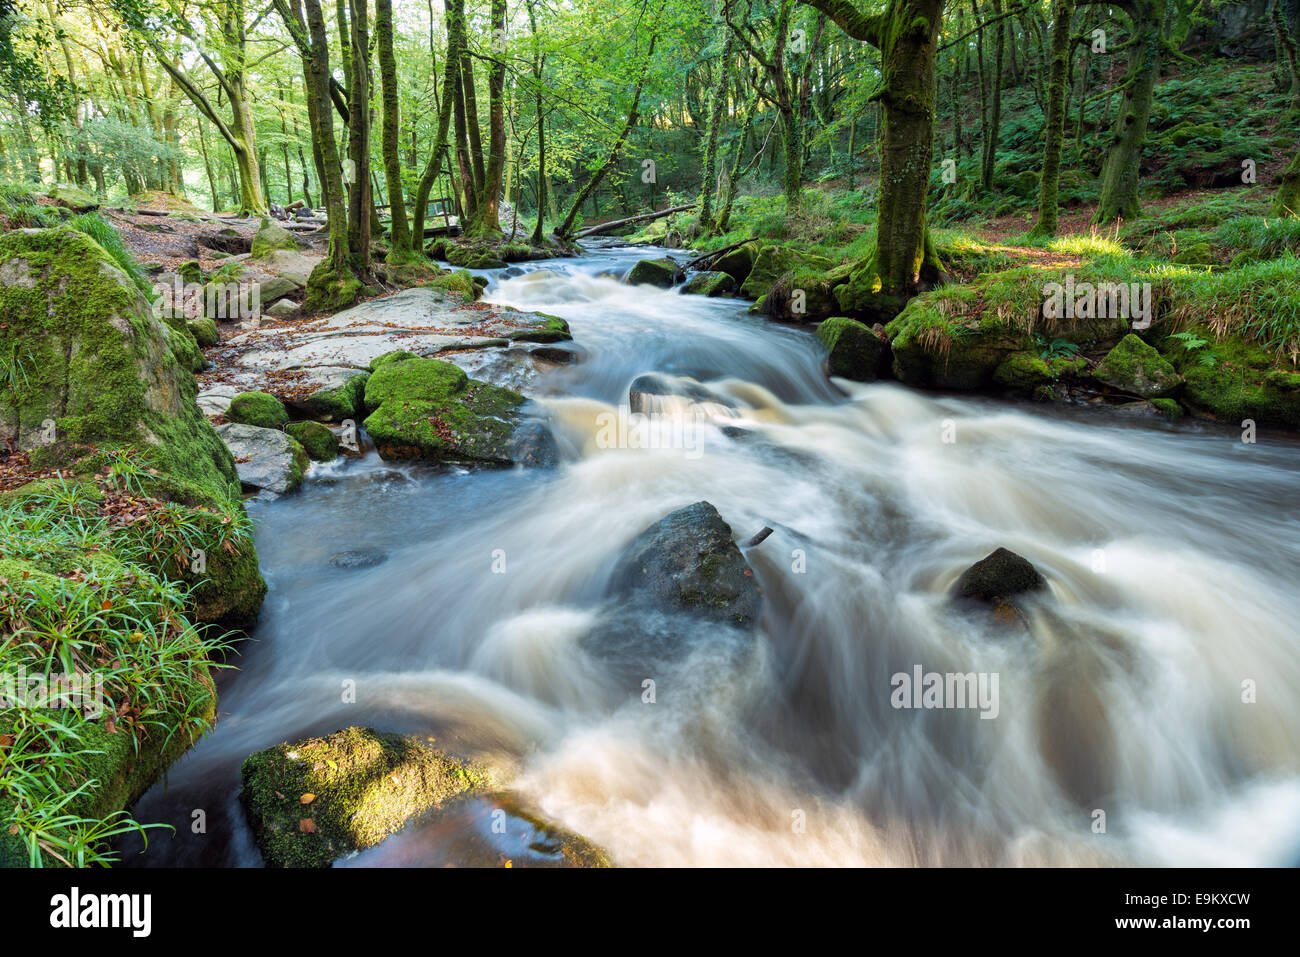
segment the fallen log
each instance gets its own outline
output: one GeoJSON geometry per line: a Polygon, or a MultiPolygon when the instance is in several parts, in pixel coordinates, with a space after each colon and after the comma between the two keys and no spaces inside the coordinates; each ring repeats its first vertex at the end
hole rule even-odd
{"type": "Polygon", "coordinates": [[[699,204],[691,203],[604,223],[581,230],[573,236],[575,240],[595,235],[633,223],[655,220],[666,216],[696,208],[699,204]]]}

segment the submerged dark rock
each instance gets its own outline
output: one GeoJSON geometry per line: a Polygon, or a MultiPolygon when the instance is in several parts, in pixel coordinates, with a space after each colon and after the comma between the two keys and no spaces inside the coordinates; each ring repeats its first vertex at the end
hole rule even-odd
{"type": "Polygon", "coordinates": [[[1006,548],[999,548],[992,553],[974,564],[964,572],[957,582],[955,590],[960,597],[980,600],[995,603],[1007,600],[1015,596],[1041,590],[1046,587],[1046,580],[1028,560],[1006,548]]]}
{"type": "Polygon", "coordinates": [[[755,625],[761,613],[762,591],[752,571],[734,541],[731,528],[709,502],[702,501],[674,511],[642,532],[625,550],[612,575],[612,589],[631,600],[663,612],[688,611],[706,620],[744,627],[755,625]]]}

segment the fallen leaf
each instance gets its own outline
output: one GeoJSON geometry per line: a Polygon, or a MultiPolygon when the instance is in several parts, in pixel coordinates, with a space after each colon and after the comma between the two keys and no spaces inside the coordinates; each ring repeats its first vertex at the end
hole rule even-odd
{"type": "Polygon", "coordinates": [[[311,803],[315,800],[315,795],[309,792],[301,795],[300,799],[301,805],[307,805],[311,803]]]}
{"type": "Polygon", "coordinates": [[[301,832],[311,834],[316,833],[316,826],[313,819],[309,818],[301,819],[299,823],[299,828],[301,832]]]}

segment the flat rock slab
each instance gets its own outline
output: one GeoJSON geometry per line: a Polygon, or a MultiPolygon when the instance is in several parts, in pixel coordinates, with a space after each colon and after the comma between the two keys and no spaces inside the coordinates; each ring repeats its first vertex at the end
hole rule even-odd
{"type": "MultiPolygon", "coordinates": [[[[544,333],[552,328],[552,319],[543,315],[467,303],[442,289],[411,288],[385,298],[372,300],[329,317],[275,322],[264,318],[260,326],[228,333],[213,358],[218,368],[206,381],[237,385],[244,390],[255,388],[290,373],[299,386],[307,379],[324,388],[333,388],[345,381],[347,371],[367,370],[375,358],[398,349],[424,356],[437,356],[456,362],[461,351],[507,347],[517,337],[544,333]]],[[[504,385],[521,385],[516,359],[497,365],[504,385]]],[[[520,356],[526,356],[529,347],[515,344],[520,356]]]]}

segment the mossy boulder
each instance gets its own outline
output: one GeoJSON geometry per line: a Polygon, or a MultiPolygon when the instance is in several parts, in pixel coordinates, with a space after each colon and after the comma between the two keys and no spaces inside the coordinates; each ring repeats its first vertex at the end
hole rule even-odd
{"type": "Polygon", "coordinates": [[[828,350],[827,362],[829,373],[834,376],[866,382],[874,381],[881,377],[887,366],[890,351],[889,344],[864,324],[845,317],[832,317],[822,322],[817,330],[818,338],[828,350]]]}
{"type": "Polygon", "coordinates": [[[546,321],[541,327],[520,329],[512,331],[506,334],[505,338],[510,341],[529,342],[546,344],[572,340],[573,338],[568,322],[562,318],[545,314],[539,313],[546,321]]]}
{"type": "Polygon", "coordinates": [[[901,381],[912,386],[966,391],[983,389],[993,384],[995,371],[1011,353],[1024,351],[1030,343],[1028,335],[992,317],[966,322],[955,321],[934,301],[927,297],[915,297],[886,328],[892,350],[894,375],[901,381]]]}
{"type": "MultiPolygon", "coordinates": [[[[1300,369],[1273,353],[1253,343],[1237,338],[1216,340],[1200,350],[1187,350],[1176,340],[1167,340],[1164,357],[1175,364],[1185,378],[1185,390],[1181,398],[1194,412],[1237,425],[1248,418],[1258,425],[1300,429],[1300,369]]],[[[1210,333],[1202,331],[1203,337],[1210,339],[1210,333]]]]}
{"type": "Polygon", "coordinates": [[[176,267],[176,273],[184,283],[199,285],[203,284],[203,274],[201,266],[199,262],[195,260],[191,260],[182,263],[176,267]]]}
{"type": "Polygon", "coordinates": [[[365,389],[364,402],[369,415],[362,424],[383,458],[460,462],[492,465],[527,464],[551,464],[554,447],[546,448],[549,431],[544,437],[522,427],[521,409],[526,400],[518,393],[467,377],[463,370],[449,362],[400,354],[377,357],[365,389]]]}
{"type": "Polygon", "coordinates": [[[1096,380],[1118,390],[1145,398],[1167,397],[1173,395],[1183,384],[1182,376],[1154,348],[1135,335],[1130,333],[1116,344],[1092,373],[1096,380]]]}
{"type": "Polygon", "coordinates": [[[282,402],[276,397],[268,393],[256,391],[237,394],[233,399],[225,415],[226,421],[270,429],[283,430],[289,421],[289,415],[282,402]]]}
{"type": "Polygon", "coordinates": [[[734,279],[724,271],[706,271],[696,273],[689,278],[682,289],[682,293],[703,295],[709,297],[718,297],[728,295],[734,291],[737,285],[734,279]]]}
{"type": "Polygon", "coordinates": [[[328,462],[334,460],[338,453],[338,440],[328,426],[315,421],[290,422],[285,431],[299,442],[312,460],[328,462]]]}
{"type": "Polygon", "coordinates": [[[642,260],[635,264],[629,273],[626,282],[630,285],[651,285],[663,288],[669,288],[677,282],[682,273],[676,262],[666,256],[656,259],[642,260]]]}
{"type": "Polygon", "coordinates": [[[995,603],[1047,588],[1045,579],[1027,559],[1005,548],[998,548],[992,553],[974,564],[961,575],[955,586],[954,592],[959,597],[995,603]]]}
{"type": "Polygon", "coordinates": [[[80,232],[60,227],[42,230],[14,230],[0,237],[0,355],[15,368],[14,384],[0,392],[0,440],[11,440],[28,449],[53,443],[136,448],[160,471],[230,495],[237,494],[234,461],[196,404],[197,386],[190,371],[178,361],[172,330],[153,315],[149,302],[100,246],[80,232]]]}
{"type": "Polygon", "coordinates": [[[743,627],[755,626],[761,614],[763,594],[753,572],[734,541],[731,528],[708,501],[701,501],[674,511],[642,532],[624,551],[611,575],[611,587],[629,602],[662,612],[687,611],[708,621],[743,627]]]}
{"type": "Polygon", "coordinates": [[[490,788],[493,776],[488,768],[430,749],[416,737],[382,732],[369,728],[351,727],[326,736],[278,746],[254,753],[242,765],[240,798],[266,865],[273,867],[326,867],[341,856],[376,845],[400,829],[414,817],[458,795],[490,788]]]}
{"type": "Polygon", "coordinates": [[[298,245],[293,234],[268,217],[263,217],[258,230],[253,238],[251,246],[251,251],[253,259],[261,259],[269,257],[278,250],[298,250],[298,245]]]}
{"type": "Polygon", "coordinates": [[[74,185],[64,184],[56,186],[48,192],[49,198],[59,205],[71,209],[76,212],[88,212],[98,209],[100,204],[97,198],[91,193],[74,185]]]}
{"type": "Polygon", "coordinates": [[[320,421],[341,422],[346,419],[357,419],[364,415],[364,392],[369,373],[359,372],[349,372],[340,384],[326,386],[293,403],[300,413],[320,421]]]}
{"type": "Polygon", "coordinates": [[[466,270],[461,269],[452,271],[445,271],[427,282],[426,286],[451,292],[459,295],[469,301],[476,301],[481,298],[482,287],[474,280],[478,279],[466,270]]]}
{"type": "Polygon", "coordinates": [[[737,287],[741,286],[748,277],[753,268],[760,246],[757,242],[751,241],[725,253],[714,262],[713,269],[728,274],[734,281],[737,287]]]}
{"type": "Polygon", "coordinates": [[[757,300],[762,298],[774,288],[781,279],[792,271],[798,263],[798,259],[793,251],[785,246],[773,245],[763,245],[755,257],[751,270],[740,287],[740,295],[746,298],[757,300]]]}
{"type": "Polygon", "coordinates": [[[198,346],[206,348],[217,345],[220,341],[220,333],[215,320],[207,317],[188,321],[187,325],[198,346]]]}
{"type": "Polygon", "coordinates": [[[1087,368],[1087,360],[1081,357],[1060,357],[1045,359],[1030,350],[1010,353],[997,366],[993,375],[994,382],[1012,391],[1041,397],[1048,394],[1040,391],[1045,387],[1049,389],[1061,380],[1071,378],[1080,374],[1087,368]]]}

